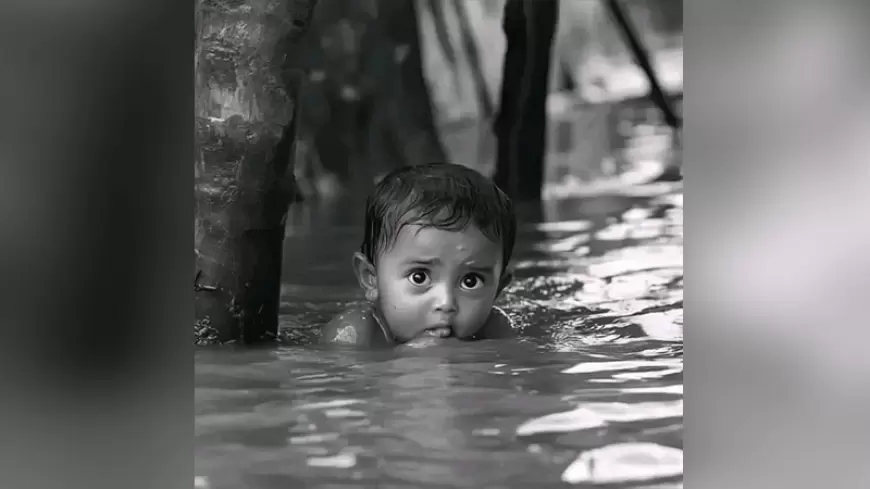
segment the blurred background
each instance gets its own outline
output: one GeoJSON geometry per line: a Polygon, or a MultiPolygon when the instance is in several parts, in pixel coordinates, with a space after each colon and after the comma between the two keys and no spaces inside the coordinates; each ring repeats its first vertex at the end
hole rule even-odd
{"type": "MultiPolygon", "coordinates": [[[[321,0],[317,6],[311,28],[295,55],[307,75],[301,94],[301,125],[298,129],[296,180],[304,197],[327,197],[362,184],[365,189],[382,173],[401,165],[443,159],[471,166],[490,176],[495,172],[496,143],[492,125],[498,111],[507,41],[504,25],[505,0],[418,0],[414,2],[321,0]]],[[[635,61],[624,35],[600,0],[560,1],[550,57],[547,137],[543,197],[548,198],[649,182],[680,162],[671,133],[649,96],[650,82],[635,61]]],[[[661,84],[679,114],[682,96],[682,2],[678,0],[632,0],[620,2],[646,51],[661,84]]],[[[214,93],[211,116],[225,119],[239,111],[237,98],[214,93]]]]}

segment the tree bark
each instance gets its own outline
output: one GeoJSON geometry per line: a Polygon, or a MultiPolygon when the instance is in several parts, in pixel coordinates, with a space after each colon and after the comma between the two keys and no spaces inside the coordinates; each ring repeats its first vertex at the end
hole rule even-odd
{"type": "Polygon", "coordinates": [[[503,72],[500,105],[494,128],[497,140],[497,149],[495,181],[512,198],[522,201],[537,200],[541,198],[546,157],[547,103],[552,45],[558,20],[558,2],[554,0],[508,0],[505,5],[503,27],[507,42],[503,72]]]}
{"type": "Polygon", "coordinates": [[[301,73],[291,54],[308,28],[316,0],[273,0],[269,2],[245,2],[237,0],[197,0],[195,70],[196,104],[195,110],[196,130],[195,183],[196,320],[199,331],[220,342],[238,341],[249,344],[276,338],[283,237],[288,208],[296,193],[293,175],[293,148],[296,121],[297,93],[301,73]]]}

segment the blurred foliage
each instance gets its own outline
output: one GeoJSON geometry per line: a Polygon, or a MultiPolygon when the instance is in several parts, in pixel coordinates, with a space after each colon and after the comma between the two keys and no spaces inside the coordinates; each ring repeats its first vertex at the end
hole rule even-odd
{"type": "Polygon", "coordinates": [[[421,54],[414,3],[389,0],[348,1],[344,0],[322,0],[318,5],[309,34],[291,55],[306,74],[300,99],[299,139],[307,157],[315,161],[304,163],[296,178],[317,180],[323,173],[333,173],[348,183],[352,173],[364,181],[375,174],[406,163],[411,159],[438,159],[440,153],[431,140],[437,140],[431,115],[430,98],[426,88],[420,63],[421,54]]]}
{"type": "Polygon", "coordinates": [[[294,49],[293,56],[299,66],[307,75],[304,87],[306,95],[303,99],[303,122],[318,128],[326,124],[331,113],[330,106],[336,100],[352,101],[379,95],[396,80],[396,67],[392,61],[394,47],[381,21],[379,4],[386,2],[369,1],[323,0],[319,3],[313,19],[310,32],[302,43],[294,49]]]}
{"type": "MultiPolygon", "coordinates": [[[[345,159],[339,151],[331,155],[317,155],[326,149],[315,139],[326,133],[350,154],[370,154],[374,139],[395,141],[388,145],[400,146],[424,130],[419,109],[405,107],[418,103],[419,89],[409,87],[400,59],[417,49],[437,50],[444,59],[443,72],[434,76],[456,79],[467,78],[465,94],[475,92],[471,99],[456,94],[462,84],[455,80],[442,83],[429,78],[428,83],[438,85],[440,112],[484,115],[495,110],[487,100],[497,89],[496,65],[486,61],[497,55],[489,47],[491,37],[504,35],[490,27],[484,35],[480,23],[500,22],[504,0],[481,0],[471,20],[458,4],[471,8],[472,0],[424,0],[416,4],[433,23],[435,37],[426,45],[409,46],[406,38],[398,39],[396,33],[405,30],[408,23],[419,23],[402,3],[413,0],[319,0],[307,32],[298,44],[282,43],[281,37],[292,30],[292,22],[278,0],[198,0],[197,25],[199,36],[198,74],[206,74],[214,86],[224,88],[224,94],[201,94],[199,115],[217,117],[228,111],[217,102],[222,97],[241,97],[240,103],[260,114],[246,114],[246,119],[287,120],[287,84],[300,83],[298,138],[305,158],[324,160],[304,165],[303,173],[338,171],[335,161],[345,159]],[[287,55],[280,70],[275,70],[274,61],[282,53],[287,55]],[[475,42],[485,63],[474,59],[475,42]],[[244,79],[248,86],[239,91],[239,79],[244,79]],[[451,87],[444,96],[442,84],[451,87]],[[387,136],[368,135],[379,131],[387,136]],[[254,92],[261,100],[251,99],[254,92]]],[[[563,3],[564,11],[559,28],[570,46],[558,56],[560,64],[584,64],[585,55],[572,52],[595,46],[609,57],[625,51],[623,38],[603,15],[600,0],[571,0],[563,3]]],[[[682,0],[624,0],[639,28],[663,35],[679,35],[682,30],[682,0]]],[[[389,148],[378,155],[409,153],[409,149],[389,148]]],[[[211,134],[204,138],[214,144],[220,136],[211,134]]]]}
{"type": "Polygon", "coordinates": [[[654,28],[666,34],[681,34],[683,30],[683,0],[647,0],[647,6],[652,13],[653,23],[654,28]]]}

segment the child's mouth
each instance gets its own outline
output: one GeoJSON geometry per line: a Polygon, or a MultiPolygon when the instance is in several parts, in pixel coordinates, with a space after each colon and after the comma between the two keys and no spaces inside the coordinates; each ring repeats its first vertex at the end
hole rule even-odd
{"type": "Polygon", "coordinates": [[[448,337],[452,335],[452,328],[449,326],[438,326],[434,327],[428,328],[423,331],[421,336],[430,336],[435,337],[444,338],[448,337]]]}

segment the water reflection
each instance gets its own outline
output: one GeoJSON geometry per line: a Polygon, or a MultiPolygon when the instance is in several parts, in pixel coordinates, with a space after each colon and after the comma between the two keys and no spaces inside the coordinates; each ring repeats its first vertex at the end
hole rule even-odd
{"type": "Polygon", "coordinates": [[[306,210],[307,215],[288,224],[281,325],[288,346],[272,351],[198,350],[196,360],[196,486],[218,488],[351,487],[549,487],[604,482],[680,487],[682,468],[683,351],[682,342],[682,197],[677,193],[657,197],[571,201],[522,209],[514,282],[500,302],[514,318],[522,334],[517,341],[457,342],[427,349],[380,352],[345,352],[322,350],[312,345],[320,325],[345,304],[361,299],[347,262],[359,243],[360,216],[343,211],[360,207],[347,202],[306,210]]]}

